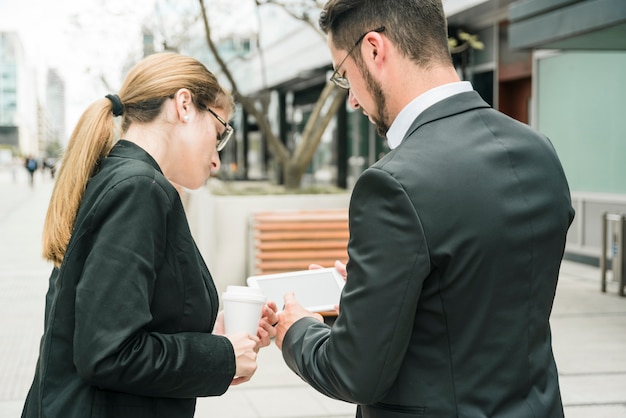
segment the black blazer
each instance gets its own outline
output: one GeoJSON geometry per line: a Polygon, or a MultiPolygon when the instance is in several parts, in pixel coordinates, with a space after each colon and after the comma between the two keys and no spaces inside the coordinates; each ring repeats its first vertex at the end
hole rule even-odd
{"type": "Polygon", "coordinates": [[[155,161],[135,144],[122,139],[102,162],[98,172],[90,181],[82,201],[70,242],[60,269],[53,269],[46,301],[45,325],[35,377],[24,407],[23,417],[116,417],[192,417],[195,409],[195,397],[219,395],[226,391],[235,373],[235,360],[232,346],[226,338],[211,334],[218,310],[218,295],[208,270],[192,238],[180,198],[176,190],[164,177],[155,161]]]}
{"type": "Polygon", "coordinates": [[[350,204],[350,229],[348,275],[341,301],[340,313],[332,329],[307,317],[297,322],[286,334],[282,352],[288,366],[319,391],[331,397],[359,404],[356,416],[367,418],[449,417],[563,417],[556,365],[551,348],[549,319],[567,232],[574,215],[566,179],[551,142],[526,126],[490,108],[474,91],[456,95],[430,107],[415,120],[401,144],[362,174],[354,188],[350,204]]]}

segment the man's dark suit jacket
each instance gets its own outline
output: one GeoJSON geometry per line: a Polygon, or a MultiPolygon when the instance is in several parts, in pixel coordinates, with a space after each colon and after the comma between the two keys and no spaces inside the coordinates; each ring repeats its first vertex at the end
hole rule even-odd
{"type": "Polygon", "coordinates": [[[143,150],[131,142],[121,140],[101,163],[100,170],[90,181],[83,198],[72,236],[61,267],[52,272],[46,303],[45,325],[35,377],[24,408],[22,417],[79,418],[181,418],[194,416],[196,396],[221,395],[228,389],[235,372],[235,360],[232,345],[226,338],[211,334],[218,310],[218,295],[210,275],[190,233],[182,203],[176,190],[163,176],[156,162],[143,150]]]}
{"type": "Polygon", "coordinates": [[[350,229],[348,275],[337,319],[332,328],[306,317],[295,323],[284,338],[283,355],[288,365],[314,388],[331,397],[358,404],[357,416],[367,418],[452,417],[529,417],[554,418],[563,416],[557,372],[551,346],[550,317],[567,231],[574,215],[568,186],[562,167],[550,142],[526,126],[490,108],[474,91],[447,98],[424,111],[412,124],[401,144],[360,176],[350,202],[350,229]]]}

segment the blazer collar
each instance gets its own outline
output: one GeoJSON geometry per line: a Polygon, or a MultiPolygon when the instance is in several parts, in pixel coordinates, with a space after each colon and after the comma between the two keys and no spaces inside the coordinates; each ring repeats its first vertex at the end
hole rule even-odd
{"type": "Polygon", "coordinates": [[[460,93],[445,99],[424,110],[415,120],[411,125],[404,137],[402,142],[422,126],[428,123],[472,110],[482,108],[490,108],[491,106],[482,99],[476,91],[460,93]]]}
{"type": "Polygon", "coordinates": [[[148,164],[163,174],[157,162],[142,148],[136,144],[128,140],[120,139],[114,146],[111,150],[108,156],[113,156],[123,158],[127,158],[139,160],[148,164]]]}

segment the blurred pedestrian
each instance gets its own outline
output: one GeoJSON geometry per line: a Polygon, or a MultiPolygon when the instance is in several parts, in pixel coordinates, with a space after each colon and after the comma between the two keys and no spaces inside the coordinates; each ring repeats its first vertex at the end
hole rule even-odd
{"type": "Polygon", "coordinates": [[[223,315],[218,315],[218,292],[191,234],[176,185],[195,190],[220,166],[219,153],[234,132],[227,122],[233,107],[231,96],[219,85],[214,75],[195,59],[172,53],[160,53],[147,57],[131,69],[118,95],[109,95],[93,103],[82,115],[68,144],[50,202],[43,232],[44,257],[54,263],[46,300],[45,323],[35,377],[23,410],[22,417],[174,417],[181,418],[194,416],[196,397],[221,395],[232,385],[248,381],[255,372],[258,348],[268,345],[275,332],[271,326],[276,320],[276,305],[264,306],[257,336],[248,334],[222,335],[223,315]],[[115,140],[115,116],[121,116],[121,140],[115,140]]]}
{"type": "Polygon", "coordinates": [[[329,34],[328,42],[335,70],[330,80],[349,91],[349,104],[367,115],[393,150],[359,176],[350,201],[347,276],[338,316],[331,329],[302,307],[291,293],[285,297],[285,310],[279,314],[276,341],[288,366],[318,391],[331,397],[358,404],[356,417],[370,418],[429,417],[563,417],[557,370],[552,351],[549,319],[568,229],[574,216],[568,184],[554,148],[545,136],[491,108],[467,82],[460,82],[448,49],[446,23],[441,0],[329,0],[321,14],[320,27],[329,34]]]}
{"type": "Polygon", "coordinates": [[[56,159],[51,157],[48,157],[43,160],[43,166],[44,168],[49,170],[51,180],[55,178],[56,170],[56,159]]]}
{"type": "Polygon", "coordinates": [[[28,173],[29,177],[29,184],[32,188],[34,185],[34,175],[38,167],[38,165],[37,160],[32,156],[30,155],[25,158],[24,162],[24,166],[26,169],[28,173]]]}

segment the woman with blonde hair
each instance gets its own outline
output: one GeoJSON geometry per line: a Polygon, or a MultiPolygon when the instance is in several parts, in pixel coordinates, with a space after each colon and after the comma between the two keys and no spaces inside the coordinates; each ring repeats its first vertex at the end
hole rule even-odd
{"type": "Polygon", "coordinates": [[[147,57],[131,69],[118,95],[108,95],[92,104],[81,117],[71,137],[55,184],[44,227],[43,256],[54,263],[46,299],[45,323],[35,377],[24,406],[22,417],[193,417],[197,397],[222,395],[231,385],[248,381],[256,370],[256,354],[275,335],[276,307],[272,302],[264,307],[257,335],[245,334],[223,335],[223,318],[218,313],[218,294],[210,274],[192,238],[177,187],[198,188],[221,166],[218,152],[226,145],[234,129],[226,122],[233,108],[232,99],[203,64],[192,58],[173,53],[161,53],[147,57]],[[115,141],[115,119],[120,116],[122,139],[115,141]]]}

